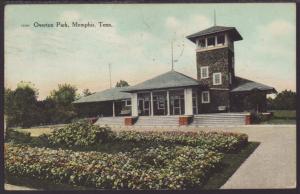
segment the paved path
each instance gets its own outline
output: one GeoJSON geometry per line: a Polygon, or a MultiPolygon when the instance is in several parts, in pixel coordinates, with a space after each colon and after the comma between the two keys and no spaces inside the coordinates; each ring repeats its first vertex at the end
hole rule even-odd
{"type": "Polygon", "coordinates": [[[259,189],[270,188],[296,188],[296,125],[293,126],[264,126],[235,129],[237,128],[229,128],[226,130],[246,133],[249,137],[249,141],[257,141],[262,143],[258,147],[230,178],[220,189],[240,189],[255,188],[259,189]]]}
{"type": "Polygon", "coordinates": [[[18,190],[37,190],[35,189],[22,186],[18,186],[9,184],[5,184],[4,187],[5,190],[15,191],[18,190]]]}

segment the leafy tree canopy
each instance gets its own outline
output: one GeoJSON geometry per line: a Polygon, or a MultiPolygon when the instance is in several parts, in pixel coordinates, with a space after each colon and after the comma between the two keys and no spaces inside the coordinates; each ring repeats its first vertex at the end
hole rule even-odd
{"type": "Polygon", "coordinates": [[[59,84],[57,90],[52,90],[50,94],[49,98],[53,99],[58,105],[67,106],[71,104],[72,102],[76,100],[76,95],[77,89],[76,87],[69,84],[59,84]]]}
{"type": "Polygon", "coordinates": [[[115,87],[124,87],[129,86],[128,82],[124,80],[121,80],[117,82],[115,87]]]}
{"type": "Polygon", "coordinates": [[[85,89],[84,89],[82,93],[84,97],[87,96],[91,95],[93,93],[87,88],[85,89]]]}
{"type": "Polygon", "coordinates": [[[270,109],[281,110],[295,110],[296,108],[296,92],[294,92],[290,90],[285,90],[281,92],[277,94],[277,95],[274,99],[270,98],[268,98],[268,102],[269,106],[270,109]]]}

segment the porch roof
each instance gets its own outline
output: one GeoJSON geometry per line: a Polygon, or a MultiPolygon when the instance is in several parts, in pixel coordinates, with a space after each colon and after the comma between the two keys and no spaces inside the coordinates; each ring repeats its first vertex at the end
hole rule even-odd
{"type": "Polygon", "coordinates": [[[125,92],[134,92],[146,90],[166,89],[169,88],[176,88],[192,86],[198,86],[200,85],[199,81],[195,79],[183,74],[173,70],[172,70],[157,76],[153,78],[133,86],[131,86],[123,90],[125,92]]]}
{"type": "Polygon", "coordinates": [[[236,80],[235,84],[232,89],[231,92],[246,92],[258,90],[261,91],[265,91],[269,93],[277,93],[277,92],[274,87],[269,86],[253,81],[244,78],[238,77],[236,75],[236,80]]]}
{"type": "Polygon", "coordinates": [[[132,96],[128,93],[120,91],[123,90],[129,87],[117,87],[109,89],[103,91],[97,92],[88,96],[80,98],[72,103],[80,103],[97,102],[110,101],[115,100],[130,99],[131,97],[132,96]]]}

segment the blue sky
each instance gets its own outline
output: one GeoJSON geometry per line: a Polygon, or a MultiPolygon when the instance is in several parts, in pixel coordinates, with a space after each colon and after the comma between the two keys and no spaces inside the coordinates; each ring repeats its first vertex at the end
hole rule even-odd
{"type": "Polygon", "coordinates": [[[5,7],[5,86],[14,89],[19,81],[31,81],[39,90],[39,98],[44,99],[59,83],[69,83],[75,85],[80,93],[84,88],[88,88],[92,91],[99,91],[109,88],[109,82],[108,63],[112,64],[112,82],[114,86],[118,80],[123,79],[133,85],[170,70],[171,66],[171,41],[174,40],[174,58],[178,60],[175,64],[175,70],[196,78],[196,64],[195,45],[184,37],[188,35],[200,31],[213,25],[213,11],[216,10],[217,20],[217,25],[236,27],[244,39],[235,43],[235,59],[236,75],[273,86],[279,91],[286,89],[296,90],[296,9],[294,4],[261,4],[154,4],[150,5],[138,4],[124,5],[120,4],[84,5],[9,5],[5,7]],[[70,23],[74,21],[81,23],[95,23],[99,21],[112,24],[112,27],[100,28],[36,28],[32,26],[34,22],[55,24],[57,21],[70,23]],[[22,27],[21,24],[29,24],[29,27],[22,27]]]}

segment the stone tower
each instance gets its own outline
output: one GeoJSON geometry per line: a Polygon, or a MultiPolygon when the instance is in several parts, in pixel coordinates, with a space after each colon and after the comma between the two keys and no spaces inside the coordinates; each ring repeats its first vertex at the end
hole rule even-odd
{"type": "Polygon", "coordinates": [[[242,40],[242,38],[238,31],[234,27],[214,26],[209,28],[188,36],[186,37],[191,41],[196,44],[196,52],[197,74],[197,78],[201,84],[206,85],[208,89],[205,95],[209,95],[209,101],[205,103],[198,102],[200,103],[199,109],[202,112],[211,112],[230,111],[230,91],[235,82],[234,48],[234,41],[242,40]]]}
{"type": "Polygon", "coordinates": [[[238,31],[233,27],[214,26],[209,28],[191,35],[187,36],[187,38],[196,44],[196,51],[197,73],[197,77],[200,82],[209,86],[209,88],[230,89],[235,79],[234,54],[234,41],[242,40],[242,38],[238,31]]]}

